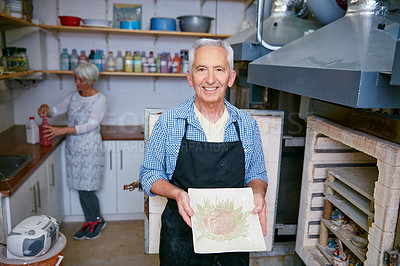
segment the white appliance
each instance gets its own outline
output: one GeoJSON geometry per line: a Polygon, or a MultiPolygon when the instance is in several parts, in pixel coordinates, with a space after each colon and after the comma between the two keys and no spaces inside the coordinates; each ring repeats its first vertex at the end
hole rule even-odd
{"type": "Polygon", "coordinates": [[[59,225],[56,219],[50,216],[43,215],[29,217],[20,222],[9,234],[7,238],[7,257],[17,259],[33,259],[46,253],[57,240],[59,232],[59,225]]]}

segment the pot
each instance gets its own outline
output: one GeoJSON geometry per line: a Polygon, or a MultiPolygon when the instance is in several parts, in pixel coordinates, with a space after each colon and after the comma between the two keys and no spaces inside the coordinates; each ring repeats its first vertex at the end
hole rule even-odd
{"type": "Polygon", "coordinates": [[[83,26],[98,27],[109,27],[111,22],[111,21],[99,19],[83,19],[83,26]]]}
{"type": "Polygon", "coordinates": [[[177,18],[179,20],[179,24],[181,31],[188,32],[199,32],[208,33],[210,28],[211,20],[215,19],[213,18],[204,16],[194,15],[189,15],[187,16],[181,16],[177,18]]]}
{"type": "Polygon", "coordinates": [[[80,26],[80,22],[82,19],[78,17],[70,16],[59,16],[60,21],[61,25],[66,26],[80,26]]]}
{"type": "Polygon", "coordinates": [[[155,18],[151,18],[151,25],[150,29],[152,30],[169,31],[176,31],[176,23],[175,19],[170,18],[154,17],[155,18]]]}

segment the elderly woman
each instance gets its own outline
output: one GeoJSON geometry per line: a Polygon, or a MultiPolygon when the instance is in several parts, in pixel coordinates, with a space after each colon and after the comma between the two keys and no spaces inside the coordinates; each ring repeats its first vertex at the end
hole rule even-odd
{"type": "Polygon", "coordinates": [[[102,150],[102,139],[100,133],[100,124],[106,112],[106,97],[101,93],[92,87],[99,76],[99,72],[96,66],[90,63],[79,64],[74,73],[77,90],[63,99],[61,102],[51,108],[46,104],[41,105],[37,113],[42,117],[51,117],[66,113],[68,116],[68,127],[58,127],[48,126],[45,131],[46,137],[53,138],[59,135],[67,135],[66,142],[66,157],[67,183],[70,188],[78,190],[80,202],[85,216],[86,221],[82,226],[79,231],[74,234],[74,239],[94,239],[100,236],[101,232],[105,227],[106,223],[101,215],[99,201],[95,191],[101,189],[102,178],[104,170],[104,154],[102,150]]]}

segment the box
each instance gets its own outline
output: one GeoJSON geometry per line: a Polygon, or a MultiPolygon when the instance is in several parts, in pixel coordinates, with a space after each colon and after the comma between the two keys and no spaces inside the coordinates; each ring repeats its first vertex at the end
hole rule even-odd
{"type": "Polygon", "coordinates": [[[137,4],[114,4],[113,7],[113,28],[120,28],[120,22],[123,21],[139,21],[141,25],[142,17],[142,9],[141,5],[137,4]]]}

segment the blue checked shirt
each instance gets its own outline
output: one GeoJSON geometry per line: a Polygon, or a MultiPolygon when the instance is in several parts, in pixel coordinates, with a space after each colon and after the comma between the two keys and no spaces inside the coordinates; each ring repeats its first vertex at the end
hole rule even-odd
{"type": "MultiPolygon", "coordinates": [[[[188,123],[187,134],[187,140],[207,142],[206,136],[194,111],[194,103],[195,95],[193,97],[181,105],[163,112],[155,125],[146,148],[144,159],[140,169],[140,178],[144,191],[151,196],[155,196],[150,190],[154,182],[159,179],[171,180],[175,169],[181,142],[185,129],[185,119],[188,123]]],[[[224,138],[224,142],[231,142],[239,140],[234,124],[236,120],[239,126],[241,139],[245,155],[245,185],[252,180],[257,179],[261,179],[268,183],[265,164],[258,125],[253,117],[235,107],[227,101],[224,101],[229,114],[225,129],[224,138]]]]}

